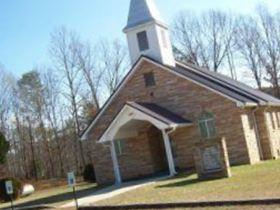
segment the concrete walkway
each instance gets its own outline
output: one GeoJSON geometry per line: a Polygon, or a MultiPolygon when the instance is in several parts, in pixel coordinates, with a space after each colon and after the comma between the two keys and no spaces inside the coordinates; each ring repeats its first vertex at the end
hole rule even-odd
{"type": "MultiPolygon", "coordinates": [[[[133,181],[124,183],[120,186],[116,186],[116,185],[105,188],[101,190],[97,191],[90,196],[85,197],[80,199],[78,199],[78,202],[79,206],[89,206],[99,201],[107,199],[135,189],[148,185],[153,184],[158,181],[168,178],[168,176],[160,176],[162,177],[151,178],[137,181],[133,181]]],[[[61,206],[61,208],[67,208],[74,207],[75,205],[74,201],[72,202],[61,206]]]]}

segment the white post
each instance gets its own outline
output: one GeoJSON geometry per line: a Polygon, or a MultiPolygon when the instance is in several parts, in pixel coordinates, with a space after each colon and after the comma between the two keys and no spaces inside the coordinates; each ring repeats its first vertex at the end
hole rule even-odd
{"type": "Polygon", "coordinates": [[[176,173],[174,161],[172,153],[172,151],[169,137],[165,130],[162,130],[162,134],[164,142],[166,152],[168,163],[170,174],[170,176],[172,176],[176,175],[176,173]]]}
{"type": "Polygon", "coordinates": [[[111,145],[110,150],[111,148],[111,153],[113,164],[114,170],[115,180],[115,184],[118,185],[122,183],[119,167],[117,156],[116,152],[115,147],[114,141],[111,141],[111,145]]]}

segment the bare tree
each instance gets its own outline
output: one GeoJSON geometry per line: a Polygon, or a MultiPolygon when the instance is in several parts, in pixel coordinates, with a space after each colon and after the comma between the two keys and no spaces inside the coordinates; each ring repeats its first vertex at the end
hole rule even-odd
{"type": "Polygon", "coordinates": [[[237,50],[241,55],[246,67],[251,71],[256,82],[258,88],[261,89],[262,87],[263,73],[264,67],[261,62],[262,58],[262,40],[261,31],[259,26],[256,20],[251,17],[247,17],[243,16],[239,18],[238,23],[238,29],[236,35],[235,33],[235,37],[237,45],[237,50]]]}
{"type": "Polygon", "coordinates": [[[13,82],[14,78],[4,70],[4,68],[0,65],[0,108],[0,132],[1,130],[4,135],[5,133],[5,128],[10,110],[11,105],[10,101],[11,101],[12,94],[13,82]]]}
{"type": "Polygon", "coordinates": [[[194,13],[190,12],[182,12],[174,19],[173,35],[176,45],[174,46],[175,50],[175,55],[176,55],[178,59],[193,63],[199,66],[204,66],[205,60],[201,51],[201,47],[202,39],[201,32],[200,34],[201,28],[200,23],[198,18],[194,13]]]}
{"type": "MultiPolygon", "coordinates": [[[[20,96],[23,106],[23,110],[26,114],[26,120],[28,123],[28,131],[30,142],[33,159],[35,155],[35,150],[34,148],[36,144],[37,150],[41,152],[36,164],[39,164],[40,159],[40,166],[48,166],[46,167],[42,167],[41,174],[39,175],[50,177],[54,176],[53,157],[52,159],[51,149],[46,129],[44,112],[45,108],[44,93],[44,89],[43,85],[41,81],[40,74],[36,71],[32,71],[23,75],[21,79],[18,82],[20,96]],[[42,157],[46,154],[46,158],[42,157]],[[46,163],[45,160],[49,160],[46,163]]],[[[38,178],[39,174],[35,174],[36,178],[38,178]]],[[[35,162],[33,167],[35,168],[35,162]]]]}
{"type": "Polygon", "coordinates": [[[120,82],[123,77],[123,74],[127,71],[128,67],[127,58],[127,50],[119,40],[116,40],[111,43],[108,42],[104,40],[100,42],[99,48],[100,54],[99,58],[101,63],[100,62],[100,67],[102,68],[104,72],[103,79],[105,85],[110,94],[112,94],[116,89],[120,82]]]}
{"type": "Polygon", "coordinates": [[[23,124],[20,119],[21,115],[20,108],[20,101],[18,93],[19,92],[15,89],[14,88],[13,95],[12,105],[13,109],[13,113],[15,120],[15,129],[17,137],[17,141],[15,145],[16,148],[14,148],[17,154],[17,159],[16,164],[17,162],[17,167],[19,171],[17,175],[19,177],[24,177],[25,179],[29,179],[28,160],[26,152],[26,138],[24,134],[24,131],[23,124]]]}
{"type": "Polygon", "coordinates": [[[230,54],[234,51],[230,51],[234,44],[235,22],[234,18],[232,16],[222,12],[216,11],[210,11],[200,16],[196,16],[196,15],[190,12],[185,12],[176,17],[174,21],[173,34],[175,41],[175,45],[176,51],[174,52],[179,52],[179,58],[184,60],[217,72],[221,67],[222,65],[226,65],[226,61],[231,58],[230,54]]]}
{"type": "Polygon", "coordinates": [[[275,95],[279,97],[280,95],[279,83],[280,63],[280,20],[280,15],[275,14],[271,14],[269,10],[264,6],[258,6],[258,12],[260,23],[262,30],[262,51],[261,60],[266,70],[267,75],[266,80],[269,81],[274,89],[275,95]]]}
{"type": "Polygon", "coordinates": [[[86,163],[84,155],[83,148],[81,141],[79,141],[79,135],[81,132],[80,115],[79,117],[81,99],[79,94],[81,90],[82,81],[81,71],[79,63],[79,57],[76,48],[79,42],[77,35],[73,32],[70,32],[66,29],[62,27],[54,32],[52,35],[50,52],[56,69],[62,73],[64,80],[62,81],[65,86],[63,94],[70,103],[70,111],[74,124],[75,129],[74,133],[75,137],[75,156],[76,170],[80,170],[84,167],[86,163]],[[79,159],[78,153],[81,158],[81,167],[79,167],[79,159]]]}
{"type": "Polygon", "coordinates": [[[53,69],[47,69],[47,70],[43,72],[43,83],[45,87],[45,98],[46,108],[45,110],[47,118],[49,123],[50,128],[50,139],[55,141],[56,152],[55,153],[58,158],[57,157],[59,164],[59,169],[60,173],[59,176],[64,176],[65,173],[64,168],[62,152],[62,147],[59,136],[59,128],[61,128],[61,125],[59,125],[58,120],[59,116],[58,115],[59,106],[61,106],[60,95],[61,97],[60,91],[60,87],[61,82],[58,76],[53,69]]]}
{"type": "Polygon", "coordinates": [[[81,70],[83,74],[83,76],[87,84],[90,91],[90,96],[87,100],[93,103],[97,112],[100,108],[99,101],[99,95],[98,95],[101,83],[101,78],[103,74],[103,73],[100,68],[99,69],[97,65],[98,63],[96,56],[97,55],[94,51],[89,43],[78,40],[75,47],[77,53],[78,59],[78,65],[81,70]]]}

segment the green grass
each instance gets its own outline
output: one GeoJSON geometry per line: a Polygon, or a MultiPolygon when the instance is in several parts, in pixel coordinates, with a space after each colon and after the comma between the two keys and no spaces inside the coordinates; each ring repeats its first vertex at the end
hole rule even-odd
{"type": "MultiPolygon", "coordinates": [[[[38,205],[46,205],[56,207],[64,204],[71,201],[73,198],[72,189],[67,186],[60,186],[62,187],[57,187],[45,190],[35,191],[35,193],[30,196],[24,198],[20,198],[20,199],[14,202],[14,204],[18,207],[24,207],[38,205]]],[[[95,184],[85,183],[81,183],[76,186],[77,194],[78,198],[80,198],[91,194],[98,189],[97,185],[95,184]]],[[[0,209],[5,208],[10,206],[10,203],[2,203],[4,204],[0,204],[0,209]]]]}
{"type": "Polygon", "coordinates": [[[253,199],[276,198],[280,198],[280,160],[275,161],[269,161],[251,166],[240,166],[232,168],[232,177],[227,179],[223,179],[207,181],[200,181],[197,179],[197,175],[193,174],[190,175],[186,174],[181,174],[174,178],[157,182],[157,183],[134,190],[129,192],[97,203],[97,205],[117,205],[124,204],[147,203],[156,203],[179,202],[228,200],[245,199],[253,199]]]}
{"type": "MultiPolygon", "coordinates": [[[[202,207],[196,208],[180,208],[164,209],[167,210],[279,210],[279,205],[271,205],[267,206],[243,206],[221,207],[205,208],[200,208],[202,207]]],[[[157,210],[155,209],[149,209],[152,210],[157,210]]]]}

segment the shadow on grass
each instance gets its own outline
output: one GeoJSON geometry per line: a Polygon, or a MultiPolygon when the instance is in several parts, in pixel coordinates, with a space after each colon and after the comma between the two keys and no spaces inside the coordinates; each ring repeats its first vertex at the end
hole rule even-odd
{"type": "MultiPolygon", "coordinates": [[[[30,201],[29,201],[15,205],[16,208],[28,207],[31,206],[50,205],[50,206],[54,204],[66,201],[72,200],[73,198],[73,193],[71,192],[65,192],[67,193],[62,193],[57,195],[49,196],[50,197],[41,198],[30,201]]],[[[76,191],[77,197],[78,199],[83,197],[88,196],[92,194],[98,190],[102,188],[98,186],[87,189],[76,191]]]]}
{"type": "Polygon", "coordinates": [[[197,173],[191,172],[187,173],[184,173],[180,174],[177,176],[169,179],[172,183],[165,184],[157,186],[156,188],[162,188],[179,187],[184,187],[188,185],[191,185],[199,183],[213,181],[213,180],[217,180],[219,179],[215,179],[203,180],[199,179],[195,176],[193,176],[197,173]],[[178,179],[180,179],[181,180],[176,182],[177,178],[178,179]],[[172,181],[176,181],[174,182],[172,181]],[[192,177],[194,178],[191,178],[192,177]]]}

